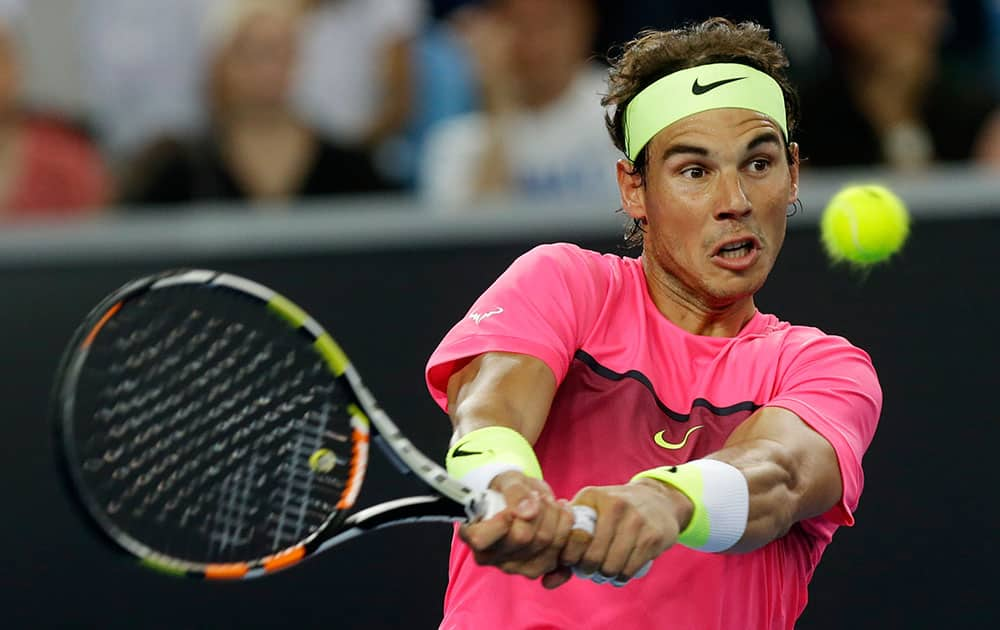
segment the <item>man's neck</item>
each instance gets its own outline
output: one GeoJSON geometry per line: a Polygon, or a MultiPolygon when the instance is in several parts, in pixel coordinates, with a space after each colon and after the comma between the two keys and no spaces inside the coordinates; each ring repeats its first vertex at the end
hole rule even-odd
{"type": "Polygon", "coordinates": [[[700,300],[676,278],[662,272],[644,258],[643,265],[650,297],[662,315],[678,327],[694,335],[717,337],[735,337],[754,316],[757,310],[752,296],[740,298],[731,303],[722,305],[710,305],[700,300]]]}

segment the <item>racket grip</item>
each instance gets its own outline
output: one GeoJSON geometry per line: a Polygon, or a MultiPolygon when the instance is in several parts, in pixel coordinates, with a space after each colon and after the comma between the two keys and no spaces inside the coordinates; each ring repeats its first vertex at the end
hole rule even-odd
{"type": "MultiPolygon", "coordinates": [[[[506,508],[506,503],[501,493],[491,489],[487,489],[474,501],[470,504],[467,510],[470,521],[475,522],[491,518],[506,508]]],[[[579,530],[593,536],[596,527],[597,513],[592,507],[580,505],[571,506],[574,518],[572,529],[579,530]]],[[[582,579],[589,579],[598,584],[609,583],[617,587],[623,586],[628,582],[612,578],[605,577],[599,573],[589,574],[583,572],[575,565],[572,570],[575,576],[582,579]]],[[[641,578],[647,574],[652,564],[651,560],[644,564],[632,579],[641,578]]]]}
{"type": "MultiPolygon", "coordinates": [[[[593,536],[596,527],[597,513],[592,507],[580,505],[571,506],[574,516],[573,529],[579,530],[593,536]]],[[[598,572],[591,574],[585,573],[575,565],[572,569],[575,576],[582,579],[589,579],[595,583],[600,584],[609,583],[617,587],[624,586],[628,581],[604,576],[598,572]]],[[[633,577],[632,579],[640,578],[646,575],[651,567],[652,560],[645,563],[633,577]]]]}
{"type": "MultiPolygon", "coordinates": [[[[470,521],[476,521],[489,519],[504,510],[507,506],[502,494],[492,489],[486,489],[471,506],[469,510],[470,521]]],[[[593,536],[596,523],[596,511],[588,506],[575,506],[571,506],[574,518],[572,529],[581,530],[593,536]]]]}

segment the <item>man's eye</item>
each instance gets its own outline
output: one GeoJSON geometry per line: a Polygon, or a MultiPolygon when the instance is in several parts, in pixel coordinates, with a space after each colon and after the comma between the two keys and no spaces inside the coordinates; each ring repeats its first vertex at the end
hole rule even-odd
{"type": "Polygon", "coordinates": [[[703,168],[698,167],[690,167],[692,168],[685,169],[682,173],[686,176],[692,178],[699,178],[703,177],[705,173],[703,168]]]}
{"type": "Polygon", "coordinates": [[[751,162],[751,169],[755,171],[761,172],[767,170],[770,164],[769,160],[761,158],[760,159],[756,159],[751,162]]]}

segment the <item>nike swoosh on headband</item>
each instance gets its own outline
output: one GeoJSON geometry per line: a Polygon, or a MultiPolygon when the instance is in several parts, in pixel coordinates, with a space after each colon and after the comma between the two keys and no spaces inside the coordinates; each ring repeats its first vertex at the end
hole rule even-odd
{"type": "Polygon", "coordinates": [[[745,79],[747,77],[734,77],[736,78],[725,79],[717,81],[704,85],[700,85],[698,79],[696,78],[692,86],[692,93],[696,95],[704,94],[716,88],[726,84],[745,79]]]}

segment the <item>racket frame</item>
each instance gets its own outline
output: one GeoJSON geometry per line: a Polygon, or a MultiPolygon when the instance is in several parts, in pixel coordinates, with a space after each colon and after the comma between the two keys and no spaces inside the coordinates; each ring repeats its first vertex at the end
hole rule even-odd
{"type": "Polygon", "coordinates": [[[197,270],[170,270],[131,281],[110,294],[91,310],[65,351],[59,365],[52,398],[58,467],[75,503],[90,524],[118,549],[138,558],[144,566],[171,575],[211,579],[247,579],[273,573],[366,532],[404,523],[431,521],[451,522],[478,519],[503,509],[503,497],[491,490],[482,495],[449,475],[445,469],[416,448],[380,406],[341,348],[316,320],[291,301],[266,286],[233,274],[197,270]],[[73,425],[77,382],[90,348],[102,329],[128,302],[148,292],[178,285],[202,285],[213,289],[232,290],[262,302],[294,328],[302,329],[315,340],[314,346],[330,367],[333,378],[344,376],[361,407],[352,410],[353,471],[336,512],[300,542],[261,559],[247,562],[201,563],[179,559],[157,552],[114,524],[90,498],[79,469],[72,463],[81,461],[74,442],[73,425]],[[381,503],[348,515],[361,489],[368,463],[368,446],[372,437],[404,473],[412,473],[436,494],[406,497],[381,503]],[[373,424],[375,434],[368,434],[373,424]]]}

